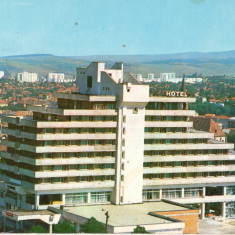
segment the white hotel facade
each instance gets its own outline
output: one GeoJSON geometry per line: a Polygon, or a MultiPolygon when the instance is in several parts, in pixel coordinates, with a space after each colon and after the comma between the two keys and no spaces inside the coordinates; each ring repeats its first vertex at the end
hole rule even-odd
{"type": "Polygon", "coordinates": [[[215,202],[221,205],[223,216],[234,217],[235,193],[235,155],[233,151],[233,144],[213,141],[213,133],[192,130],[193,124],[188,117],[197,115],[194,110],[188,110],[188,103],[195,102],[195,98],[187,97],[185,92],[173,93],[167,93],[168,96],[149,96],[149,85],[143,85],[128,73],[123,73],[123,63],[117,63],[110,69],[105,68],[105,64],[100,62],[93,62],[86,68],[77,68],[77,83],[80,92],[75,94],[57,93],[58,107],[40,106],[29,106],[29,110],[33,110],[33,117],[3,117],[3,122],[8,122],[8,128],[3,128],[2,132],[7,135],[7,140],[2,140],[2,144],[7,146],[7,152],[2,153],[3,162],[0,166],[4,176],[4,182],[1,183],[0,204],[2,208],[13,209],[21,208],[41,210],[50,206],[106,203],[121,204],[130,204],[167,199],[185,204],[200,203],[202,211],[202,219],[205,215],[205,203],[215,202]]]}

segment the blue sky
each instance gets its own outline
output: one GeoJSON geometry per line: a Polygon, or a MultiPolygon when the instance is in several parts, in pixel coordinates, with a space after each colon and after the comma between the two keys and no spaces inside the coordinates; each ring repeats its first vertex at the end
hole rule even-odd
{"type": "Polygon", "coordinates": [[[0,0],[0,56],[23,54],[45,53],[49,54],[69,56],[93,55],[148,54],[162,54],[199,51],[201,52],[214,51],[235,50],[235,1],[233,0],[0,0]]]}

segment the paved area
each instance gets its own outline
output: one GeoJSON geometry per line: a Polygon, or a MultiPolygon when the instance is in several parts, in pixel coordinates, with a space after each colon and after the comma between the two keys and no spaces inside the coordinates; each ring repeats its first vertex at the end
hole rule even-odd
{"type": "Polygon", "coordinates": [[[202,221],[199,221],[199,234],[235,234],[235,220],[227,220],[223,222],[220,222],[215,220],[211,218],[209,218],[202,221]]]}

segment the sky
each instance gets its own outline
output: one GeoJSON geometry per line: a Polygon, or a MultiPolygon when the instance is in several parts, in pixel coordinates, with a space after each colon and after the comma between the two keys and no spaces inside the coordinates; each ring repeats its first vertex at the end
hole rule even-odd
{"type": "Polygon", "coordinates": [[[31,54],[53,54],[59,56],[115,55],[158,54],[166,54],[186,52],[205,52],[235,50],[235,0],[0,0],[0,56],[31,54]]]}

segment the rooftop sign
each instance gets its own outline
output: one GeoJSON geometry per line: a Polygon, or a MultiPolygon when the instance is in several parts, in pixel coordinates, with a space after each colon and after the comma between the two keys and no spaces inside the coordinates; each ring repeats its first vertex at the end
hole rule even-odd
{"type": "Polygon", "coordinates": [[[186,97],[189,95],[185,92],[181,91],[167,91],[165,92],[166,96],[175,97],[173,96],[182,97],[186,97]]]}
{"type": "Polygon", "coordinates": [[[190,95],[190,93],[189,92],[179,91],[170,91],[160,90],[159,94],[157,90],[155,90],[155,92],[157,95],[161,95],[164,96],[164,95],[168,97],[189,97],[190,95]]]}

